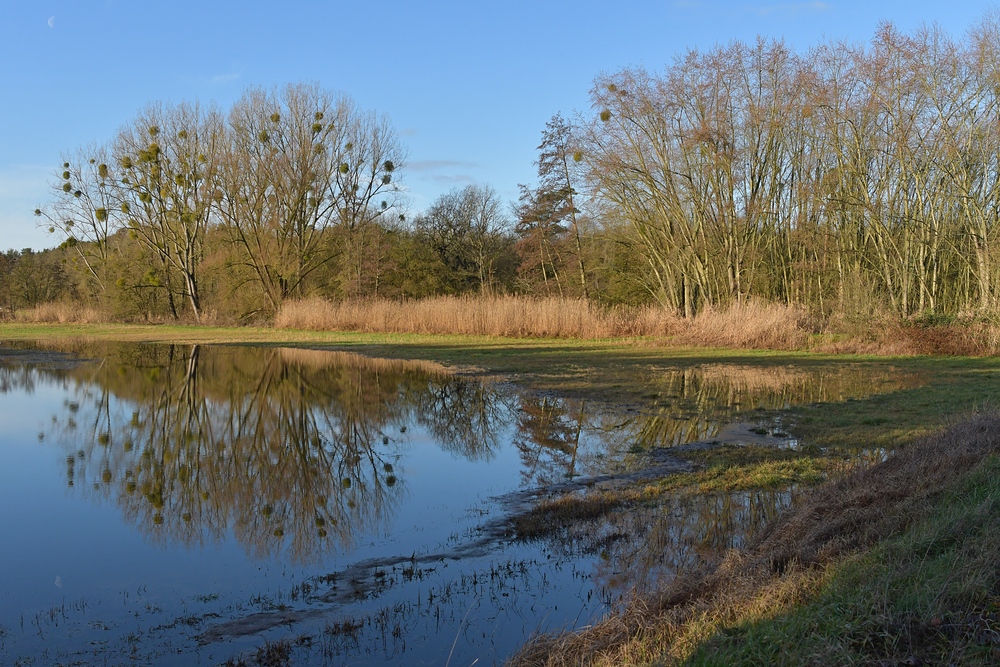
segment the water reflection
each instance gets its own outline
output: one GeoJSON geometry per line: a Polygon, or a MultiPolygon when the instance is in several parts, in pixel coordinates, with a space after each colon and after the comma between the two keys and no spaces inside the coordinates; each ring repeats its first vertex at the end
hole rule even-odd
{"type": "Polygon", "coordinates": [[[610,606],[637,592],[648,592],[679,572],[694,570],[719,561],[728,550],[741,547],[747,539],[791,504],[792,490],[754,490],[738,492],[675,497],[651,507],[641,507],[613,513],[599,520],[580,524],[555,537],[553,545],[568,557],[578,553],[599,555],[593,578],[610,606]]]}
{"type": "MultiPolygon", "coordinates": [[[[72,353],[93,360],[82,364],[0,356],[0,395],[38,393],[51,399],[37,404],[57,406],[38,434],[43,441],[31,454],[58,455],[58,483],[72,501],[83,495],[97,502],[76,505],[111,505],[150,542],[168,548],[236,542],[251,556],[248,588],[259,586],[271,597],[246,599],[245,589],[223,589],[216,607],[212,595],[183,599],[175,613],[183,623],[158,615],[173,590],[124,611],[94,602],[113,621],[117,614],[143,613],[172,657],[176,646],[191,650],[171,664],[182,664],[198,650],[195,636],[236,638],[209,627],[274,612],[273,624],[257,625],[260,640],[282,637],[289,613],[316,620],[316,637],[353,638],[359,645],[342,650],[374,664],[367,642],[383,643],[389,665],[417,646],[414,662],[434,652],[466,664],[489,649],[509,651],[534,627],[586,621],[634,589],[642,590],[682,569],[715,559],[789,504],[788,490],[672,498],[655,507],[633,507],[572,526],[545,543],[514,543],[487,529],[504,521],[490,495],[537,497],[569,479],[593,477],[642,466],[648,450],[718,437],[720,427],[759,408],[778,409],[799,403],[844,400],[913,384],[913,378],[856,364],[804,367],[711,364],[630,370],[628,380],[643,399],[628,407],[457,376],[432,363],[372,359],[348,353],[262,347],[74,344],[72,353]],[[273,559],[283,572],[288,561],[304,563],[295,595],[255,576],[271,566],[254,559],[273,559]],[[363,630],[325,632],[333,609],[340,619],[367,619],[363,630]],[[403,537],[381,533],[401,526],[400,516],[419,524],[403,537]],[[509,628],[498,630],[497,618],[509,618],[509,628]],[[440,488],[432,500],[419,494],[440,488]],[[356,547],[349,560],[338,557],[356,547]]],[[[198,567],[229,566],[229,554],[191,548],[198,567]]],[[[32,493],[0,485],[6,503],[36,508],[46,503],[14,495],[32,493]]],[[[102,640],[97,624],[68,634],[63,645],[102,640]]],[[[110,557],[141,563],[152,552],[129,544],[110,557]]],[[[184,573],[198,593],[210,593],[214,574],[184,573]]],[[[117,582],[114,574],[88,572],[87,577],[117,582]]],[[[37,539],[31,530],[22,530],[19,540],[37,539]]],[[[0,610],[15,620],[22,610],[0,610]]]]}
{"type": "MultiPolygon", "coordinates": [[[[517,433],[514,443],[518,450],[522,461],[521,477],[525,485],[544,486],[575,477],[580,473],[578,462],[582,434],[585,427],[589,425],[586,401],[567,401],[545,396],[526,394],[520,398],[517,422],[517,433]]],[[[584,465],[584,473],[589,470],[584,465]]]]}
{"type": "Polygon", "coordinates": [[[590,476],[643,465],[642,453],[654,449],[716,439],[721,429],[736,419],[752,419],[754,411],[782,410],[795,405],[856,399],[917,384],[919,379],[891,368],[874,369],[863,364],[844,364],[812,370],[790,366],[746,366],[727,364],[709,364],[684,368],[653,369],[633,379],[648,401],[641,408],[624,410],[595,405],[585,400],[522,392],[518,399],[515,443],[522,459],[522,478],[526,485],[544,486],[580,476],[590,476]]]}
{"type": "MultiPolygon", "coordinates": [[[[121,346],[98,363],[59,373],[71,382],[74,397],[64,403],[65,413],[54,416],[49,435],[67,448],[66,484],[115,501],[127,517],[155,541],[192,545],[221,540],[230,530],[252,555],[265,558],[285,549],[297,560],[311,560],[329,549],[332,543],[350,547],[359,531],[373,531],[386,524],[404,494],[406,478],[398,467],[407,427],[414,422],[426,425],[446,448],[472,460],[489,460],[497,446],[498,422],[507,415],[503,395],[480,384],[453,377],[431,364],[370,359],[351,354],[284,349],[205,348],[196,346],[121,346]]],[[[31,374],[6,372],[5,383],[30,389],[31,374]]]]}
{"type": "Polygon", "coordinates": [[[866,398],[873,395],[917,385],[921,380],[913,374],[907,374],[891,367],[847,363],[810,368],[787,365],[770,365],[706,364],[684,368],[650,369],[641,386],[650,403],[641,415],[627,419],[621,427],[634,448],[648,449],[714,439],[722,428],[739,415],[746,415],[756,410],[781,410],[796,405],[866,398]]]}
{"type": "Polygon", "coordinates": [[[38,371],[63,384],[72,394],[43,435],[66,447],[66,484],[119,504],[126,518],[156,542],[198,545],[220,541],[231,531],[251,555],[268,558],[285,549],[298,561],[313,560],[334,547],[350,548],[360,533],[381,530],[403,501],[407,484],[400,462],[407,444],[406,429],[416,424],[432,434],[438,446],[465,460],[488,462],[510,437],[520,458],[521,487],[537,487],[636,465],[642,450],[711,438],[739,412],[867,395],[873,388],[906,382],[888,369],[875,374],[868,367],[844,365],[813,372],[795,367],[710,364],[688,368],[650,369],[639,381],[650,401],[643,410],[626,413],[583,400],[526,392],[454,376],[433,363],[375,359],[348,353],[281,348],[120,344],[91,349],[78,345],[77,354],[99,360],[76,367],[2,367],[0,391],[34,391],[38,371]]]}

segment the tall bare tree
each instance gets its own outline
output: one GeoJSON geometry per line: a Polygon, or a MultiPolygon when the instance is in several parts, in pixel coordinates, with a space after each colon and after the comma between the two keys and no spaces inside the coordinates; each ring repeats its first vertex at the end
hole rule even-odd
{"type": "Polygon", "coordinates": [[[279,91],[248,90],[236,104],[229,116],[229,139],[225,145],[217,186],[220,214],[230,236],[266,299],[268,310],[275,311],[287,296],[302,296],[308,277],[334,258],[341,258],[356,273],[364,254],[356,245],[365,227],[383,216],[398,214],[402,194],[395,181],[406,157],[387,119],[359,110],[347,96],[336,96],[313,85],[291,85],[279,91]],[[345,231],[338,238],[330,233],[337,227],[345,231]]]}
{"type": "Polygon", "coordinates": [[[122,208],[133,236],[160,259],[169,279],[171,271],[180,274],[182,290],[196,319],[201,319],[202,309],[199,288],[200,266],[204,257],[203,243],[215,206],[215,182],[223,139],[222,116],[214,109],[205,110],[197,105],[183,103],[175,106],[152,104],[119,134],[114,150],[121,176],[122,208]]]}

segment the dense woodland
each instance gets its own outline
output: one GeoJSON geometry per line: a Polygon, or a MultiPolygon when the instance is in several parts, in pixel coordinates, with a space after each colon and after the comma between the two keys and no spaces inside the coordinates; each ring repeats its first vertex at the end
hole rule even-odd
{"type": "Polygon", "coordinates": [[[819,313],[923,315],[993,315],[1000,309],[1000,18],[991,15],[958,40],[931,27],[905,35],[886,23],[866,46],[831,42],[797,54],[780,41],[737,42],[706,52],[688,51],[659,73],[631,67],[595,80],[589,114],[570,119],[555,115],[541,132],[535,185],[523,185],[518,202],[504,202],[489,186],[475,185],[445,194],[419,215],[409,216],[404,190],[407,151],[388,120],[316,85],[292,85],[273,91],[250,89],[228,111],[193,104],[149,105],[109,141],[72,152],[54,175],[53,198],[35,212],[60,242],[45,252],[11,251],[0,257],[0,302],[8,312],[59,299],[91,305],[116,318],[267,320],[288,300],[317,295],[332,300],[471,294],[582,297],[604,305],[656,303],[681,316],[750,299],[801,305],[819,313]]]}

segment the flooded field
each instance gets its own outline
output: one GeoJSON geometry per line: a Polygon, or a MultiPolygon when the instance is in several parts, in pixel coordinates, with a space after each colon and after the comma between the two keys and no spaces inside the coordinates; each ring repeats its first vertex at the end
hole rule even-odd
{"type": "MultiPolygon", "coordinates": [[[[710,363],[649,367],[639,378],[646,404],[622,406],[534,391],[510,382],[454,374],[433,363],[374,359],[348,353],[267,347],[110,344],[57,351],[0,344],[0,552],[0,663],[15,665],[397,665],[489,665],[501,662],[534,632],[583,626],[677,570],[718,556],[791,502],[792,489],[679,497],[615,512],[528,540],[516,538],[510,518],[552,493],[629,479],[651,469],[659,476],[687,470],[691,464],[669,456],[669,447],[731,439],[733,420],[801,404],[861,398],[914,383],[907,375],[848,363],[816,369],[710,363]]],[[[754,431],[777,447],[798,447],[779,422],[763,418],[754,431]]]]}

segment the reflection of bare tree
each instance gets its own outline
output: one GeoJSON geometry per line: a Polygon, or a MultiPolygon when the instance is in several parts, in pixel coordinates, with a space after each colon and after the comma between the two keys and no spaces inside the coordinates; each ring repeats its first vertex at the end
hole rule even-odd
{"type": "Polygon", "coordinates": [[[403,489],[398,462],[408,426],[419,423],[453,454],[475,460],[490,460],[511,422],[517,426],[513,441],[522,456],[522,484],[536,486],[609,471],[613,464],[630,465],[627,452],[709,438],[738,412],[859,396],[899,386],[910,380],[891,370],[845,365],[810,370],[783,366],[760,367],[717,364],[678,369],[655,369],[633,380],[654,406],[642,412],[599,409],[584,400],[501,391],[490,385],[455,378],[433,363],[371,359],[345,353],[286,349],[125,344],[89,349],[78,343],[76,354],[104,360],[77,366],[0,367],[0,389],[31,391],[42,374],[68,387],[72,395],[50,430],[67,445],[67,483],[118,502],[127,516],[156,540],[213,541],[233,532],[252,554],[267,555],[284,548],[303,559],[338,545],[350,545],[360,529],[375,529],[390,517],[403,489]]]}
{"type": "Polygon", "coordinates": [[[20,391],[29,394],[34,393],[35,389],[37,373],[34,369],[24,366],[17,367],[0,367],[0,394],[6,394],[16,391],[20,391]]]}
{"type": "Polygon", "coordinates": [[[499,444],[500,427],[510,419],[511,403],[509,398],[494,388],[480,383],[445,381],[431,381],[426,392],[420,391],[412,397],[417,405],[416,415],[417,421],[428,429],[445,449],[470,460],[490,460],[499,444]]]}
{"type": "Polygon", "coordinates": [[[469,458],[489,457],[508,413],[500,396],[487,386],[452,377],[430,364],[368,359],[355,355],[272,349],[122,345],[101,363],[72,371],[75,396],[53,428],[69,448],[67,463],[68,482],[114,500],[153,539],[197,543],[221,539],[230,530],[254,555],[265,556],[285,548],[297,559],[309,559],[337,544],[350,545],[358,531],[375,529],[389,519],[404,487],[397,470],[403,431],[415,420],[427,425],[449,449],[469,458]]]}
{"type": "Polygon", "coordinates": [[[792,492],[785,490],[758,490],[741,492],[672,497],[657,506],[637,507],[611,513],[599,519],[573,525],[551,538],[555,546],[567,554],[596,553],[601,557],[594,573],[595,580],[610,603],[627,597],[632,591],[651,591],[659,583],[680,571],[688,571],[720,561],[728,550],[742,546],[746,539],[791,504],[792,492]]]}
{"type": "Polygon", "coordinates": [[[587,405],[585,400],[569,400],[530,394],[523,394],[520,399],[515,446],[519,449],[522,461],[522,478],[525,484],[543,486],[571,479],[580,473],[578,462],[580,455],[581,436],[587,423],[587,405]]]}

